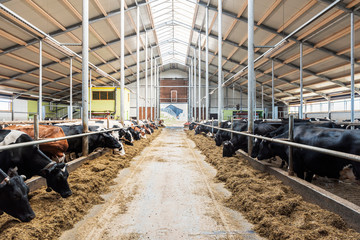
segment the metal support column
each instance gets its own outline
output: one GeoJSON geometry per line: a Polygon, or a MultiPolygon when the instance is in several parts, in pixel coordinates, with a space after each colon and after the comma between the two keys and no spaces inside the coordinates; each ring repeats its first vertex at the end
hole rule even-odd
{"type": "Polygon", "coordinates": [[[242,89],[241,87],[240,89],[240,111],[242,111],[243,107],[243,103],[242,100],[243,102],[242,96],[242,92],[243,94],[242,89]]]}
{"type": "Polygon", "coordinates": [[[222,67],[222,0],[218,0],[218,123],[220,127],[220,125],[222,118],[223,100],[222,89],[223,91],[222,84],[223,80],[222,67]]]}
{"type": "Polygon", "coordinates": [[[275,108],[274,93],[274,62],[275,61],[271,60],[272,66],[272,119],[275,119],[275,108]]]}
{"type": "MultiPolygon", "coordinates": [[[[354,57],[355,59],[354,50],[355,40],[354,21],[354,14],[352,11],[350,15],[351,21],[351,61],[351,122],[354,122],[355,120],[355,116],[354,99],[355,95],[354,74],[354,57]]],[[[352,128],[353,130],[353,127],[352,128]]]]}
{"type": "Polygon", "coordinates": [[[199,84],[198,91],[198,101],[199,117],[199,121],[200,121],[202,117],[201,105],[201,34],[199,34],[198,45],[198,86],[199,84]]]}
{"type": "Polygon", "coordinates": [[[263,118],[264,118],[264,87],[262,83],[261,88],[261,106],[263,118]]]}
{"type": "Polygon", "coordinates": [[[89,97],[88,95],[89,101],[89,119],[93,118],[92,117],[91,110],[92,112],[92,101],[91,103],[92,97],[92,72],[90,68],[89,70],[89,97]]]}
{"type": "Polygon", "coordinates": [[[193,121],[194,115],[194,107],[193,109],[194,105],[193,92],[193,59],[191,59],[190,72],[190,86],[189,90],[190,100],[190,116],[191,120],[189,121],[193,121]]]}
{"type": "Polygon", "coordinates": [[[39,120],[40,120],[44,119],[41,117],[43,116],[42,111],[42,64],[42,40],[40,40],[39,43],[39,91],[38,108],[38,116],[39,120]]]}
{"type": "Polygon", "coordinates": [[[233,102],[232,100],[232,105],[235,109],[235,84],[233,84],[232,91],[232,96],[233,102]]]}
{"type": "Polygon", "coordinates": [[[70,96],[69,111],[69,115],[68,117],[71,121],[73,118],[73,93],[72,72],[73,61],[71,57],[70,60],[70,96]]]}
{"type": "Polygon", "coordinates": [[[205,105],[206,111],[205,118],[207,122],[209,119],[209,103],[210,99],[209,90],[209,61],[208,57],[209,53],[209,10],[207,6],[205,13],[206,37],[206,48],[205,59],[206,69],[205,82],[206,87],[205,92],[206,101],[205,105]]]}
{"type": "Polygon", "coordinates": [[[148,115],[148,82],[148,33],[146,30],[145,35],[145,115],[144,119],[146,120],[148,115]]]}
{"type": "Polygon", "coordinates": [[[153,114],[154,121],[156,119],[157,105],[156,106],[157,98],[157,83],[156,81],[157,77],[157,73],[156,69],[157,69],[156,59],[154,57],[154,76],[153,91],[154,91],[153,94],[153,99],[154,97],[153,101],[154,113],[153,112],[154,116],[153,114]]]}
{"type": "Polygon", "coordinates": [[[301,41],[300,46],[300,70],[299,68],[300,74],[300,98],[299,115],[299,119],[303,119],[303,44],[301,41]]]}
{"type": "Polygon", "coordinates": [[[137,6],[137,14],[136,29],[137,33],[136,38],[137,58],[137,70],[136,93],[136,113],[137,123],[140,119],[140,96],[140,8],[141,7],[137,6]]]}
{"type": "Polygon", "coordinates": [[[191,95],[190,97],[191,91],[191,66],[190,64],[188,71],[188,122],[191,122],[191,95]]]}
{"type": "MultiPolygon", "coordinates": [[[[89,55],[88,57],[89,41],[89,0],[83,0],[82,23],[82,110],[83,108],[82,115],[82,119],[83,131],[84,133],[88,132],[88,95],[89,91],[88,84],[89,70],[88,61],[89,55]]],[[[84,136],[82,143],[82,155],[87,157],[88,153],[88,136],[84,136]]]]}
{"type": "MultiPolygon", "coordinates": [[[[289,159],[288,174],[289,176],[293,176],[294,175],[293,164],[293,147],[291,146],[289,146],[289,159]]],[[[292,142],[294,141],[294,115],[289,115],[289,141],[292,142]]]]}
{"type": "Polygon", "coordinates": [[[121,62],[121,68],[120,95],[120,120],[123,125],[125,118],[125,70],[124,66],[126,64],[124,63],[125,59],[125,49],[124,51],[125,39],[124,32],[125,28],[124,24],[125,20],[125,8],[124,10],[125,4],[125,0],[121,0],[121,6],[120,8],[121,12],[120,16],[121,18],[121,24],[120,28],[121,32],[120,31],[121,39],[121,43],[120,47],[121,55],[120,54],[121,62]]]}
{"type": "Polygon", "coordinates": [[[153,103],[152,105],[153,101],[153,48],[150,48],[150,66],[151,64],[150,71],[150,105],[149,103],[150,107],[150,120],[153,120],[153,103]]]}
{"type": "Polygon", "coordinates": [[[160,96],[161,91],[160,78],[160,67],[158,67],[157,70],[157,78],[158,88],[157,97],[158,95],[157,102],[158,100],[157,118],[160,119],[161,103],[160,98],[161,94],[160,96]]]}
{"type": "Polygon", "coordinates": [[[330,121],[331,119],[331,100],[329,96],[328,103],[328,117],[330,121]]]}
{"type": "MultiPolygon", "coordinates": [[[[254,60],[254,0],[248,0],[248,132],[252,134],[253,134],[254,130],[254,108],[253,110],[255,98],[254,97],[255,87],[254,60]]],[[[248,154],[251,154],[253,144],[252,139],[250,136],[248,139],[248,154]]]]}
{"type": "Polygon", "coordinates": [[[196,71],[196,51],[195,47],[193,51],[194,55],[194,79],[193,83],[194,89],[193,88],[194,94],[194,118],[196,122],[197,120],[197,99],[196,88],[197,90],[196,83],[197,76],[196,71]]]}

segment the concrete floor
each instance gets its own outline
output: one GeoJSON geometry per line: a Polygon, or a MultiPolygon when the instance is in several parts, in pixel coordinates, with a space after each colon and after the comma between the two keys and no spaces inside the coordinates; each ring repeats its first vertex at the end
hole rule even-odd
{"type": "Polygon", "coordinates": [[[182,128],[166,128],[139,156],[135,158],[130,167],[121,171],[115,180],[117,184],[112,187],[111,192],[104,196],[106,203],[94,207],[87,216],[72,229],[64,233],[60,239],[68,240],[73,239],[180,239],[262,239],[251,230],[252,226],[238,213],[224,206],[223,201],[230,194],[221,183],[215,183],[214,178],[216,171],[204,161],[204,156],[195,148],[195,144],[187,138],[182,128]]]}

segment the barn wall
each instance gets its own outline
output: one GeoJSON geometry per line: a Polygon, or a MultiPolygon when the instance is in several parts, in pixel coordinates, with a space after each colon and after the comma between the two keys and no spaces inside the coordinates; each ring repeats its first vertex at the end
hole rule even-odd
{"type": "MultiPolygon", "coordinates": [[[[240,92],[235,90],[233,99],[233,92],[231,87],[229,87],[228,90],[224,89],[224,109],[235,109],[236,104],[240,104],[241,101],[244,111],[247,107],[247,98],[246,89],[242,95],[242,102],[240,98],[240,92]]],[[[183,78],[188,79],[188,72],[184,72],[180,70],[175,69],[171,69],[160,74],[160,78],[183,78]]],[[[129,84],[125,86],[128,87],[135,92],[130,94],[130,117],[136,117],[136,82],[129,84]]],[[[210,113],[217,114],[217,92],[211,95],[210,105],[211,105],[210,109],[210,113]]],[[[145,79],[140,79],[140,96],[143,97],[145,96],[145,79]]],[[[267,108],[268,115],[271,116],[271,101],[265,97],[264,104],[265,108],[267,108]]],[[[261,110],[261,93],[257,91],[257,109],[261,110]]],[[[205,81],[206,80],[202,79],[202,89],[201,91],[202,97],[205,93],[205,81]]],[[[210,87],[210,91],[218,86],[211,82],[210,87]]],[[[140,98],[140,106],[146,105],[144,99],[140,98]]],[[[148,76],[148,83],[150,87],[150,76],[148,76]]],[[[150,89],[148,92],[148,97],[150,97],[150,89]]],[[[148,103],[148,107],[151,105],[148,103]]]]}

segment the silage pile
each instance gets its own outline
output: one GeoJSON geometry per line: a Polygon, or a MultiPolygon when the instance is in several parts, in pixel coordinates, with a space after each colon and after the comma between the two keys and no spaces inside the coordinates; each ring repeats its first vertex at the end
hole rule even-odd
{"type": "Polygon", "coordinates": [[[70,173],[69,182],[73,195],[65,199],[61,198],[59,194],[53,192],[47,193],[44,187],[38,190],[30,193],[30,203],[36,215],[35,219],[28,223],[22,223],[6,214],[0,216],[0,239],[19,239],[23,240],[42,239],[56,239],[60,236],[62,232],[71,228],[86,214],[93,205],[103,203],[103,199],[100,195],[109,191],[109,186],[113,184],[113,180],[117,175],[120,169],[128,167],[132,158],[139,154],[154,138],[160,134],[161,130],[157,130],[151,136],[147,135],[147,139],[134,142],[134,146],[125,146],[126,156],[115,155],[109,152],[102,156],[93,160],[85,161],[81,167],[70,173]]]}
{"type": "Polygon", "coordinates": [[[227,200],[227,205],[232,208],[239,211],[245,216],[247,220],[254,224],[254,230],[264,237],[271,239],[342,239],[360,239],[360,234],[348,227],[341,217],[331,212],[322,209],[318,206],[304,201],[300,195],[295,194],[291,188],[283,184],[273,176],[256,170],[249,165],[246,160],[238,156],[229,158],[222,158],[222,147],[217,147],[213,139],[208,138],[202,135],[194,135],[194,131],[187,131],[187,136],[195,142],[197,146],[206,157],[206,161],[212,164],[217,170],[217,178],[225,183],[225,186],[232,192],[232,196],[227,200]]]}

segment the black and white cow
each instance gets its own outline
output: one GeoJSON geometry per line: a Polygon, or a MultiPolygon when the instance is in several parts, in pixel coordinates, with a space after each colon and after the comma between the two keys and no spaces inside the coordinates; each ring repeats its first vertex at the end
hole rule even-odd
{"type": "MultiPolygon", "coordinates": [[[[348,153],[360,155],[360,134],[359,130],[348,130],[333,128],[312,127],[307,125],[294,127],[294,142],[348,153]]],[[[301,178],[311,182],[313,175],[315,174],[332,178],[340,178],[340,173],[347,165],[352,164],[353,166],[353,172],[357,179],[360,179],[360,163],[309,150],[298,148],[293,148],[294,172],[301,178]]],[[[267,159],[275,155],[281,154],[283,158],[287,159],[288,157],[287,146],[263,141],[260,145],[258,157],[259,160],[267,159]]]]}
{"type": "Polygon", "coordinates": [[[9,176],[0,168],[0,215],[4,212],[24,222],[28,222],[32,220],[35,216],[35,214],[32,209],[29,202],[28,197],[29,190],[28,186],[24,182],[26,176],[19,176],[16,171],[17,170],[11,169],[9,171],[9,176]]]}
{"type": "MultiPolygon", "coordinates": [[[[234,134],[233,138],[228,141],[224,141],[223,152],[223,157],[230,157],[234,155],[236,151],[240,149],[246,152],[247,152],[248,144],[248,137],[244,135],[238,134],[234,134]]],[[[254,134],[261,135],[263,136],[275,130],[277,128],[267,123],[261,123],[259,124],[254,124],[254,134]]],[[[241,129],[237,131],[244,131],[247,129],[247,125],[241,125],[241,129]]]]}
{"type": "MultiPolygon", "coordinates": [[[[88,137],[89,149],[89,153],[93,152],[95,149],[100,147],[105,148],[119,149],[122,147],[121,146],[118,140],[117,140],[112,136],[108,133],[100,133],[96,134],[90,135],[88,137]]],[[[82,151],[82,137],[80,137],[76,138],[68,139],[69,147],[67,151],[76,153],[79,157],[79,155],[82,151]]],[[[66,136],[70,136],[79,134],[83,133],[83,126],[81,125],[60,125],[60,126],[63,130],[66,136]]],[[[100,126],[89,126],[89,131],[96,131],[100,130],[100,126]]]]}
{"type": "MultiPolygon", "coordinates": [[[[72,194],[67,181],[69,174],[67,170],[67,166],[63,163],[57,163],[48,158],[36,145],[6,150],[0,152],[0,168],[6,172],[11,168],[17,167],[19,174],[24,175],[28,178],[37,175],[44,177],[47,183],[48,191],[52,189],[60,194],[64,198],[68,197],[72,194]]],[[[34,141],[31,137],[23,132],[14,130],[0,130],[0,145],[6,145],[34,141]]]]}

